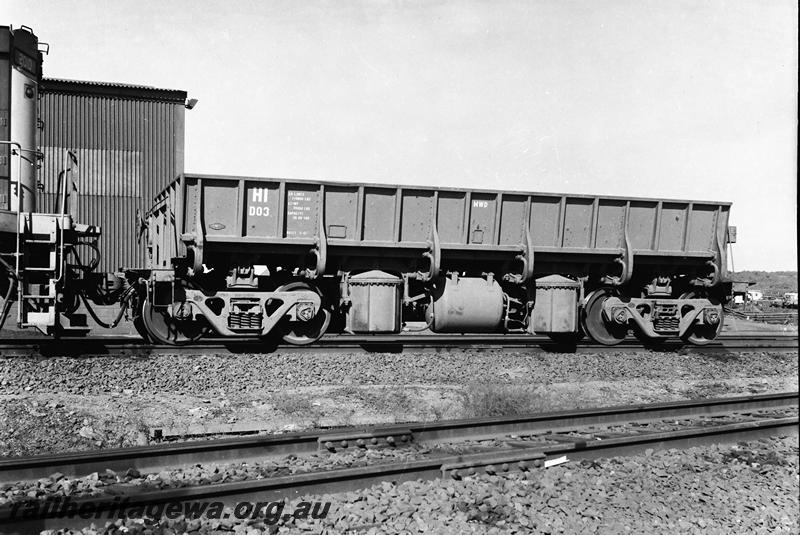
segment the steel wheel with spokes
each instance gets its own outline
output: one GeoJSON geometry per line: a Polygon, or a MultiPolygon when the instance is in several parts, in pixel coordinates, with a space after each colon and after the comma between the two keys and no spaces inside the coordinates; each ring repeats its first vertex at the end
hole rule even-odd
{"type": "MultiPolygon", "coordinates": [[[[322,307],[315,316],[307,321],[283,319],[279,326],[282,330],[282,339],[287,343],[294,345],[307,345],[315,342],[324,335],[329,325],[331,317],[331,312],[322,307]]],[[[314,287],[304,282],[292,282],[275,289],[279,292],[299,291],[303,290],[312,291],[316,293],[322,297],[321,293],[314,287]]]]}
{"type": "Polygon", "coordinates": [[[603,304],[606,300],[615,295],[613,290],[609,288],[601,288],[591,293],[588,298],[582,312],[582,322],[584,331],[588,334],[591,339],[601,344],[611,346],[619,344],[626,338],[628,330],[628,325],[621,325],[605,319],[603,313],[603,304]]]}
{"type": "Polygon", "coordinates": [[[720,334],[723,328],[724,320],[722,307],[719,301],[700,292],[690,291],[681,295],[680,299],[691,299],[704,298],[709,300],[713,306],[719,306],[719,321],[717,325],[701,324],[693,324],[681,338],[685,342],[700,346],[708,345],[720,334]]]}
{"type": "Polygon", "coordinates": [[[169,315],[167,307],[153,307],[149,301],[145,301],[142,306],[141,322],[149,337],[155,342],[167,345],[186,345],[197,341],[208,331],[205,325],[193,319],[185,320],[179,320],[169,315]]]}
{"type": "Polygon", "coordinates": [[[144,322],[141,312],[141,310],[139,315],[133,318],[133,325],[138,334],[139,334],[146,343],[154,343],[144,323],[144,322]]]}

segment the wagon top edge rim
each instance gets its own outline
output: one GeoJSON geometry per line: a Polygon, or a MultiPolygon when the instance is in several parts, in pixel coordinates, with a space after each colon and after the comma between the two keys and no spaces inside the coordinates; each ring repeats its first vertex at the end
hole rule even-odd
{"type": "Polygon", "coordinates": [[[710,205],[721,207],[730,207],[733,203],[729,201],[719,201],[688,199],[624,196],[535,191],[463,188],[448,186],[443,186],[412,184],[402,184],[350,181],[338,181],[330,179],[322,180],[240,175],[203,174],[199,173],[183,173],[175,178],[157,195],[156,200],[160,197],[182,178],[210,180],[220,180],[260,182],[281,182],[289,184],[320,185],[339,187],[360,187],[447,192],[514,195],[521,196],[559,197],[571,199],[590,199],[672,203],[685,204],[710,205]]]}

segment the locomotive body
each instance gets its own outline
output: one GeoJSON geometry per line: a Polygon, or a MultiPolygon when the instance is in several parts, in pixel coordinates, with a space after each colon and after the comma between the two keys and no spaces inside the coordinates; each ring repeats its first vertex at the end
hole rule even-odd
{"type": "Polygon", "coordinates": [[[37,147],[36,135],[38,91],[41,78],[42,54],[38,48],[38,40],[32,32],[25,28],[14,31],[7,27],[0,27],[0,208],[6,212],[35,212],[37,147]]]}
{"type": "Polygon", "coordinates": [[[85,318],[73,314],[77,307],[75,303],[83,284],[83,273],[74,269],[66,259],[82,245],[92,246],[99,233],[98,229],[77,223],[69,209],[74,199],[72,176],[77,162],[71,154],[65,152],[63,167],[59,177],[58,210],[49,213],[36,210],[37,173],[42,155],[37,146],[39,85],[41,81],[43,57],[37,37],[26,27],[15,29],[0,25],[0,300],[0,329],[5,324],[13,301],[17,303],[17,324],[21,327],[35,327],[48,334],[87,333],[85,318]],[[74,298],[69,303],[64,300],[68,296],[74,298]]]}
{"type": "Polygon", "coordinates": [[[148,218],[149,269],[138,272],[147,288],[142,324],[153,339],[174,343],[192,340],[209,331],[224,336],[265,336],[275,331],[294,343],[311,343],[324,332],[397,333],[409,322],[422,321],[434,332],[526,332],[547,334],[559,340],[577,339],[584,331],[600,343],[619,344],[631,327],[642,337],[653,341],[676,335],[697,344],[712,340],[721,329],[729,203],[363,184],[348,184],[240,177],[187,175],[179,177],[160,195],[148,218]]]}

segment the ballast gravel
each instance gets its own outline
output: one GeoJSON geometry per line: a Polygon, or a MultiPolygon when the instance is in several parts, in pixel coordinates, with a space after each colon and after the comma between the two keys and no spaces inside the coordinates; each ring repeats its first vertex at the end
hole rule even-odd
{"type": "Polygon", "coordinates": [[[96,496],[121,493],[140,492],[264,479],[317,471],[360,467],[370,465],[393,463],[416,460],[430,453],[430,448],[414,444],[408,447],[395,449],[358,449],[334,453],[321,452],[306,456],[289,455],[281,459],[263,461],[259,462],[199,465],[179,469],[165,470],[155,473],[141,473],[133,468],[119,473],[109,470],[102,473],[94,473],[84,477],[68,478],[59,472],[35,481],[0,483],[0,506],[30,499],[40,499],[62,497],[96,496]]]}
{"type": "Polygon", "coordinates": [[[542,470],[501,476],[479,476],[462,480],[411,481],[400,484],[385,483],[355,492],[318,496],[306,496],[287,504],[283,511],[292,511],[299,502],[332,502],[326,518],[287,518],[272,524],[260,518],[241,521],[232,519],[124,520],[99,528],[67,533],[191,534],[326,533],[471,533],[492,534],[537,533],[547,534],[598,533],[618,534],[731,533],[798,533],[798,442],[796,437],[768,439],[734,445],[698,447],[680,451],[670,450],[629,457],[569,463],[542,470]]]}
{"type": "Polygon", "coordinates": [[[233,427],[276,433],[315,428],[507,415],[535,412],[796,390],[798,370],[797,353],[755,352],[740,354],[710,354],[638,351],[606,354],[578,354],[459,350],[436,353],[281,353],[267,354],[125,357],[89,356],[84,357],[26,358],[0,356],[0,457],[9,457],[145,445],[161,431],[165,437],[222,432],[233,427]]]}
{"type": "Polygon", "coordinates": [[[642,379],[693,379],[797,375],[797,353],[757,352],[722,355],[716,354],[641,352],[624,352],[605,354],[547,354],[518,351],[479,351],[460,350],[440,353],[293,353],[177,356],[169,355],[129,358],[95,356],[43,358],[0,358],[0,394],[32,394],[56,391],[84,395],[129,391],[136,394],[171,392],[193,394],[224,391],[241,393],[304,386],[340,385],[443,384],[463,384],[476,381],[512,383],[519,382],[545,384],[557,382],[612,381],[634,377],[642,379]]]}
{"type": "MultiPolygon", "coordinates": [[[[82,477],[69,478],[58,472],[34,481],[0,483],[0,506],[32,499],[110,495],[160,490],[273,478],[303,473],[415,461],[426,458],[451,456],[501,450],[513,451],[517,448],[557,444],[552,438],[563,436],[541,433],[532,435],[511,435],[501,438],[447,442],[427,445],[412,443],[396,448],[361,449],[357,448],[332,452],[321,451],[301,456],[291,454],[283,457],[269,460],[234,463],[211,463],[147,473],[134,469],[118,472],[111,470],[82,477]]],[[[661,421],[602,427],[591,431],[575,432],[565,434],[593,440],[591,433],[605,434],[610,433],[658,433],[678,430],[688,427],[710,427],[741,422],[741,417],[733,416],[661,421]]],[[[797,415],[796,407],[784,410],[760,411],[756,414],[763,418],[784,418],[797,415]]]]}

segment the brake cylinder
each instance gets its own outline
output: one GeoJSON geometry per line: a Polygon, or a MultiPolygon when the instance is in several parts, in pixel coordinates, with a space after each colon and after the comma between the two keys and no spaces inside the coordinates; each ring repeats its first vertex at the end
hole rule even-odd
{"type": "Polygon", "coordinates": [[[433,331],[441,333],[474,332],[499,332],[503,320],[504,306],[503,292],[499,284],[490,276],[486,278],[460,278],[456,275],[450,275],[438,284],[433,293],[433,302],[426,311],[426,318],[433,331]]]}

